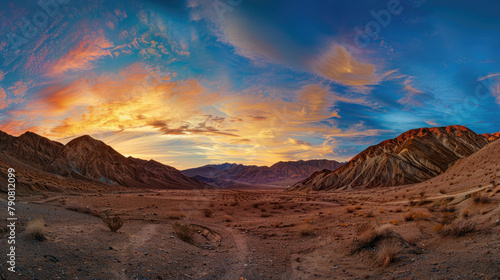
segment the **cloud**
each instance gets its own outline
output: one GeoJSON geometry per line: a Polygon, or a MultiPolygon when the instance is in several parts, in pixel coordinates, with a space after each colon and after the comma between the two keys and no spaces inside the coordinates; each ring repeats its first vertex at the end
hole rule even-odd
{"type": "Polygon", "coordinates": [[[10,91],[11,91],[14,96],[19,97],[23,97],[26,93],[32,86],[33,85],[32,81],[23,82],[23,80],[19,80],[14,83],[15,84],[11,86],[7,89],[10,91]]]}
{"type": "Polygon", "coordinates": [[[485,87],[490,92],[491,96],[495,98],[497,104],[500,105],[500,73],[496,73],[494,74],[490,74],[481,78],[477,81],[481,81],[481,85],[485,87]]]}
{"type": "Polygon", "coordinates": [[[139,127],[150,126],[165,134],[176,135],[202,134],[233,136],[232,132],[223,130],[220,126],[221,119],[216,117],[208,117],[203,111],[203,106],[209,106],[217,100],[217,94],[207,92],[199,82],[193,79],[182,81],[170,81],[171,77],[155,68],[150,68],[143,64],[135,64],[121,70],[118,74],[104,73],[92,79],[84,79],[68,84],[47,87],[37,93],[38,99],[32,102],[32,106],[38,106],[38,112],[65,113],[64,118],[47,133],[57,138],[77,134],[87,130],[102,129],[109,131],[117,131],[139,127]]]}
{"type": "Polygon", "coordinates": [[[6,101],[6,94],[4,89],[0,87],[0,110],[1,110],[5,109],[8,105],[6,101]]]}
{"type": "Polygon", "coordinates": [[[412,86],[412,81],[411,76],[410,78],[406,78],[404,82],[403,81],[404,86],[405,96],[399,99],[398,103],[406,106],[407,107],[423,107],[425,101],[433,98],[433,95],[429,93],[419,90],[412,86]]]}
{"type": "Polygon", "coordinates": [[[325,77],[343,85],[352,87],[357,92],[365,92],[369,89],[368,86],[379,85],[386,76],[394,72],[394,70],[382,74],[378,73],[375,64],[357,62],[345,48],[337,44],[333,44],[328,50],[315,59],[312,63],[312,68],[319,74],[325,77]]]}
{"type": "Polygon", "coordinates": [[[52,63],[48,67],[47,76],[59,76],[65,73],[92,69],[96,67],[96,62],[107,56],[112,56],[110,50],[110,49],[114,47],[113,43],[106,39],[102,30],[99,30],[97,34],[95,33],[87,36],[82,40],[78,42],[64,55],[58,60],[52,63]]]}

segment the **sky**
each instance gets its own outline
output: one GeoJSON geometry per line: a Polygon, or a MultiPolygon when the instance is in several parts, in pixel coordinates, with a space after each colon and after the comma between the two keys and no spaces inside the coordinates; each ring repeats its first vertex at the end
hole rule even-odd
{"type": "Polygon", "coordinates": [[[108,144],[124,155],[156,160],[180,169],[225,162],[260,165],[270,165],[279,161],[318,159],[348,160],[369,146],[416,128],[463,124],[478,133],[500,132],[500,8],[500,2],[489,1],[361,0],[223,0],[133,1],[19,0],[0,2],[0,130],[16,136],[31,131],[63,143],[85,133],[108,144]]]}

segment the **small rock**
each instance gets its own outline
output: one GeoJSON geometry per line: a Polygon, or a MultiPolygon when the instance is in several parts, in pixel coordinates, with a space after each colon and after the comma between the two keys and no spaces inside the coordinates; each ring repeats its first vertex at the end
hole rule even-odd
{"type": "Polygon", "coordinates": [[[59,262],[59,261],[55,256],[49,255],[45,255],[43,256],[53,262],[59,262]]]}

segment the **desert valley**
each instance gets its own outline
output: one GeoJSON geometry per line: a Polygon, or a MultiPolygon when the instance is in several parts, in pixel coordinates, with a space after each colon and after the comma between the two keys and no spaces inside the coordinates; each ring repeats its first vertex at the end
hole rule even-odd
{"type": "MultiPolygon", "coordinates": [[[[280,162],[269,167],[247,166],[239,164],[217,164],[181,171],[154,161],[123,156],[103,142],[88,136],[76,138],[64,145],[30,132],[17,137],[0,132],[0,170],[2,178],[8,178],[9,167],[15,169],[16,187],[17,239],[16,278],[12,277],[5,262],[0,265],[1,279],[455,279],[500,279],[500,253],[500,147],[499,134],[478,135],[462,125],[415,129],[370,147],[345,163],[328,160],[280,162]]],[[[10,234],[8,228],[2,227],[2,245],[10,234]]],[[[7,194],[7,180],[0,183],[2,193],[7,194]]],[[[7,201],[4,194],[0,203],[6,209],[7,201]]]]}
{"type": "Polygon", "coordinates": [[[161,0],[1,0],[0,13],[0,280],[310,280],[323,279],[500,280],[500,0],[161,0]]]}

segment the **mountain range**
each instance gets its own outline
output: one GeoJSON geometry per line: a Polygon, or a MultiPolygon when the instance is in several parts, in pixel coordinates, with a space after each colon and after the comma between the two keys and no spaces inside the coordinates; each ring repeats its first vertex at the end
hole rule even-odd
{"type": "Polygon", "coordinates": [[[423,128],[410,130],[393,139],[386,140],[376,145],[367,148],[344,165],[332,171],[318,171],[301,181],[293,185],[289,190],[316,190],[323,191],[327,190],[365,188],[394,186],[421,182],[434,177],[444,172],[457,161],[478,151],[497,138],[490,135],[480,135],[463,126],[448,126],[444,127],[423,128]]]}
{"type": "Polygon", "coordinates": [[[180,171],[175,168],[153,160],[146,160],[130,157],[125,157],[103,142],[86,135],[73,139],[65,145],[28,131],[16,138],[0,130],[0,166],[8,166],[12,163],[27,169],[35,171],[34,180],[28,179],[34,184],[40,185],[42,181],[66,179],[76,179],[87,182],[137,188],[184,189],[211,187],[265,187],[290,186],[289,190],[310,190],[325,191],[332,190],[397,186],[422,182],[442,174],[457,162],[477,152],[499,138],[500,133],[486,134],[480,135],[463,126],[449,126],[445,127],[422,128],[410,130],[393,139],[386,140],[363,151],[346,163],[342,163],[332,160],[316,160],[279,162],[268,167],[230,163],[208,165],[180,171]],[[41,177],[60,176],[50,179],[36,180],[37,176],[41,177]]]}
{"type": "Polygon", "coordinates": [[[279,186],[291,184],[298,181],[306,178],[311,174],[317,171],[324,170],[333,170],[339,167],[343,164],[333,160],[321,159],[323,160],[309,160],[305,161],[301,160],[297,161],[278,162],[269,167],[265,166],[261,166],[236,164],[227,163],[219,165],[206,165],[201,167],[189,169],[182,171],[184,175],[196,178],[206,183],[221,187],[233,187],[239,185],[272,185],[279,186]]]}
{"type": "Polygon", "coordinates": [[[64,177],[97,182],[121,185],[126,187],[145,188],[204,188],[205,184],[196,179],[185,176],[179,170],[152,160],[148,161],[130,157],[125,157],[103,142],[86,135],[74,139],[64,145],[28,131],[17,138],[0,131],[0,156],[20,165],[32,169],[59,175],[64,177]]]}

